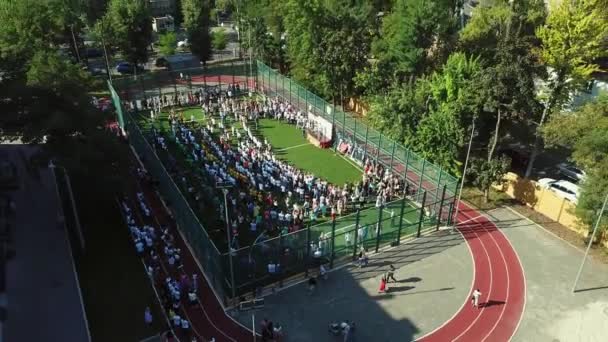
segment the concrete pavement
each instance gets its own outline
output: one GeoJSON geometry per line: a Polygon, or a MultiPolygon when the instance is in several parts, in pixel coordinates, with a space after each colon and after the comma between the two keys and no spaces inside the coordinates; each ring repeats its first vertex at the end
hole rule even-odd
{"type": "Polygon", "coordinates": [[[335,337],[328,334],[327,327],[331,321],[350,320],[355,321],[357,326],[355,336],[357,341],[410,341],[436,328],[451,318],[468,297],[473,276],[472,261],[468,248],[459,233],[450,234],[446,231],[427,236],[373,256],[368,267],[362,268],[348,266],[330,273],[328,281],[320,280],[314,295],[307,295],[306,284],[301,284],[285,289],[265,298],[265,309],[239,313],[238,318],[245,326],[252,327],[252,314],[255,314],[256,325],[265,317],[283,326],[290,342],[305,341],[335,341],[335,337]],[[387,270],[389,264],[393,264],[398,270],[394,273],[399,283],[389,283],[391,290],[386,294],[377,294],[381,275],[387,270]]]}
{"type": "Polygon", "coordinates": [[[606,341],[608,334],[608,266],[589,259],[583,272],[576,293],[572,293],[572,287],[583,256],[583,251],[575,248],[544,230],[534,223],[506,208],[501,208],[487,212],[488,216],[499,226],[513,245],[524,267],[527,289],[527,299],[523,319],[512,341],[587,342],[606,341]]]}

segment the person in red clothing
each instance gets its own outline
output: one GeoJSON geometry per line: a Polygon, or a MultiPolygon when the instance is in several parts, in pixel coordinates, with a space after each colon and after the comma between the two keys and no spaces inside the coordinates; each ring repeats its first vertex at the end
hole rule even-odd
{"type": "Polygon", "coordinates": [[[386,293],[386,278],[383,276],[382,276],[378,293],[386,293]]]}

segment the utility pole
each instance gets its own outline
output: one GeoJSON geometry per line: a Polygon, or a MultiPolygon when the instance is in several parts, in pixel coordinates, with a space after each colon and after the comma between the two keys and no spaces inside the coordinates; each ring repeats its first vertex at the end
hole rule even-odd
{"type": "Polygon", "coordinates": [[[70,26],[71,34],[73,39],[74,49],[75,50],[79,65],[80,64],[82,63],[81,60],[77,43],[76,41],[74,32],[73,27],[75,25],[71,24],[70,26]]]}
{"type": "Polygon", "coordinates": [[[101,20],[102,32],[101,37],[102,41],[102,45],[103,47],[107,73],[110,84],[112,84],[112,80],[111,71],[108,58],[106,46],[105,41],[105,30],[103,24],[104,23],[103,19],[101,20]]]}
{"type": "Polygon", "coordinates": [[[225,215],[226,227],[226,232],[228,247],[228,253],[229,265],[231,281],[231,289],[232,299],[236,298],[235,284],[234,277],[234,272],[232,247],[230,229],[229,217],[228,210],[227,195],[232,185],[225,183],[217,183],[216,186],[217,188],[222,190],[224,198],[225,215]]]}
{"type": "Polygon", "coordinates": [[[464,168],[459,191],[458,197],[456,203],[456,208],[454,216],[454,223],[450,232],[454,232],[455,228],[457,224],[457,218],[459,211],[459,206],[461,199],[464,183],[466,175],[471,148],[475,130],[475,118],[474,116],[472,123],[471,133],[467,151],[464,168]]]}
{"type": "Polygon", "coordinates": [[[572,290],[573,293],[576,292],[576,288],[582,272],[587,258],[592,244],[594,240],[601,220],[608,201],[608,193],[607,193],[597,220],[590,238],[584,257],[582,261],[575,280],[572,290]]]}

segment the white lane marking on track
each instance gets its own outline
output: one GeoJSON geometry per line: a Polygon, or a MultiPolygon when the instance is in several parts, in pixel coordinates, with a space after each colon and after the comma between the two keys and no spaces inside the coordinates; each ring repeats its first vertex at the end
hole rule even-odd
{"type": "MultiPolygon", "coordinates": [[[[473,232],[481,244],[489,264],[490,282],[488,294],[486,297],[487,299],[491,298],[493,281],[493,270],[491,260],[489,254],[485,245],[476,232],[473,232]]],[[[464,331],[451,341],[456,341],[461,337],[474,325],[475,325],[485,309],[485,307],[482,307],[477,314],[476,318],[473,321],[464,331]]]]}
{"type": "MultiPolygon", "coordinates": [[[[501,247],[491,233],[487,228],[483,228],[490,236],[494,242],[500,254],[504,264],[507,278],[507,294],[505,298],[505,302],[502,307],[501,313],[492,328],[488,333],[482,340],[482,342],[486,340],[490,336],[502,319],[507,306],[509,304],[510,286],[510,274],[507,262],[501,247]]],[[[497,226],[495,231],[499,231],[497,226]]],[[[493,222],[489,221],[490,222],[493,224],[493,222]]]]}
{"type": "MultiPolygon", "coordinates": [[[[520,315],[519,320],[509,339],[510,341],[518,330],[520,325],[523,320],[526,308],[527,302],[527,285],[525,271],[523,264],[517,252],[508,238],[502,231],[501,232],[511,247],[518,261],[522,273],[524,289],[523,296],[524,301],[522,311],[520,315]]],[[[534,224],[539,227],[546,232],[563,241],[583,254],[584,252],[572,244],[556,235],[539,224],[519,213],[510,207],[505,207],[517,215],[534,224]]],[[[491,220],[487,215],[483,214],[487,219],[491,220]]]]}
{"type": "Polygon", "coordinates": [[[470,294],[472,292],[475,281],[476,270],[475,259],[471,247],[469,243],[462,232],[459,229],[455,230],[461,235],[466,244],[469,251],[469,255],[470,255],[473,268],[473,276],[471,279],[470,291],[467,294],[463,303],[458,310],[456,310],[452,316],[442,324],[433,330],[426,334],[414,340],[417,341],[423,339],[426,337],[431,335],[445,326],[453,320],[463,309],[465,305],[469,302],[470,294]]]}

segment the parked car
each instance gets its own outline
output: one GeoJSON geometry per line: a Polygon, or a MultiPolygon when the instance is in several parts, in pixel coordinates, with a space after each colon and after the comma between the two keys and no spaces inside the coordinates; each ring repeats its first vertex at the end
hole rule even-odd
{"type": "Polygon", "coordinates": [[[180,48],[184,48],[189,46],[189,42],[188,39],[184,39],[183,41],[179,41],[177,44],[177,47],[180,48]]]}
{"type": "Polygon", "coordinates": [[[569,163],[561,163],[556,167],[558,167],[560,174],[568,178],[577,182],[579,181],[583,181],[586,177],[586,173],[582,170],[569,163]]]}
{"type": "Polygon", "coordinates": [[[578,199],[579,193],[579,189],[578,185],[568,181],[564,180],[557,180],[550,178],[543,178],[538,180],[538,185],[544,188],[551,190],[559,196],[576,204],[578,199]]]}
{"type": "MultiPolygon", "coordinates": [[[[134,72],[134,68],[133,68],[132,64],[131,64],[127,62],[120,62],[116,67],[116,71],[123,74],[130,74],[134,72]]],[[[140,65],[136,66],[137,72],[143,72],[144,70],[140,65]]]]}

